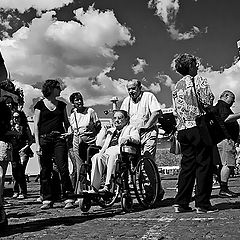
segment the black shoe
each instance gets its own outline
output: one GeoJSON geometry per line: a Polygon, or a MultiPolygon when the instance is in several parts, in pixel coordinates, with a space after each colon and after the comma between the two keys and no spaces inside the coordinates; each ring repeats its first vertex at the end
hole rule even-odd
{"type": "Polygon", "coordinates": [[[192,212],[193,210],[191,207],[187,206],[185,206],[176,204],[174,205],[173,205],[175,213],[181,213],[188,212],[192,212]]]}
{"type": "Polygon", "coordinates": [[[210,213],[214,213],[219,211],[216,207],[212,206],[207,207],[206,208],[204,207],[196,207],[196,213],[199,214],[210,213]]]}
{"type": "Polygon", "coordinates": [[[233,192],[228,189],[226,190],[220,190],[219,195],[220,197],[227,198],[234,198],[238,197],[238,194],[233,192]]]}

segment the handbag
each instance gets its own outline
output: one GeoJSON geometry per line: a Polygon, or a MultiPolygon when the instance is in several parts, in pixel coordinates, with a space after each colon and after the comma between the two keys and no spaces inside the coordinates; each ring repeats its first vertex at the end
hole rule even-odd
{"type": "Polygon", "coordinates": [[[180,143],[177,138],[177,132],[176,132],[174,133],[173,133],[170,139],[171,142],[170,153],[172,153],[176,155],[182,154],[181,153],[181,148],[180,143]]]}
{"type": "Polygon", "coordinates": [[[193,85],[196,96],[197,102],[201,115],[197,117],[196,118],[196,124],[199,130],[200,135],[204,144],[208,146],[212,146],[217,144],[226,138],[227,133],[225,132],[227,131],[224,126],[224,124],[220,117],[210,108],[203,109],[198,97],[195,86],[194,79],[193,80],[193,85]]]}

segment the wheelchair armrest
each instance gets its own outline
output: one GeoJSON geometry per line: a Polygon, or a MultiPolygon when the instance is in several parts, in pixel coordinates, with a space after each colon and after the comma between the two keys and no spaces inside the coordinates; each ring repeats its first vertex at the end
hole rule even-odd
{"type": "Polygon", "coordinates": [[[140,153],[141,149],[141,148],[140,144],[132,143],[133,142],[129,142],[126,144],[122,144],[120,148],[120,152],[121,154],[123,153],[127,153],[135,155],[138,155],[140,153]]]}
{"type": "Polygon", "coordinates": [[[90,145],[87,150],[87,163],[91,163],[91,159],[95,154],[99,152],[102,147],[101,146],[91,145],[90,145]]]}

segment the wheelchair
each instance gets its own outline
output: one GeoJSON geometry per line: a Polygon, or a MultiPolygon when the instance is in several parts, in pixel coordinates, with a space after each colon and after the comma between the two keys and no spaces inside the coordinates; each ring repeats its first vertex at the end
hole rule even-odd
{"type": "MultiPolygon", "coordinates": [[[[154,161],[146,156],[141,156],[140,151],[140,145],[130,143],[120,146],[120,154],[116,162],[115,174],[113,174],[111,180],[110,191],[105,193],[89,193],[84,191],[80,198],[79,206],[82,212],[88,212],[92,205],[98,205],[103,208],[111,207],[114,203],[120,200],[123,211],[130,212],[133,207],[133,199],[136,198],[138,202],[142,207],[147,208],[153,207],[161,193],[159,192],[161,184],[158,169],[154,161]]],[[[87,151],[87,161],[81,165],[80,180],[85,190],[90,190],[91,168],[91,157],[99,151],[101,147],[95,146],[90,146],[87,151]]]]}

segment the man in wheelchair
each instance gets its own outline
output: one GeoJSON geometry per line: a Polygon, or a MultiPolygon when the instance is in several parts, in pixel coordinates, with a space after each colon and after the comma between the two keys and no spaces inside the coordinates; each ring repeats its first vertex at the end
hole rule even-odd
{"type": "Polygon", "coordinates": [[[111,176],[115,173],[116,161],[120,152],[120,148],[122,144],[126,144],[129,142],[137,144],[140,143],[140,138],[138,130],[133,126],[129,124],[129,116],[127,112],[123,110],[114,110],[113,121],[114,127],[107,130],[107,134],[106,139],[102,148],[99,153],[95,154],[92,158],[91,181],[92,190],[88,191],[91,193],[100,192],[108,192],[110,189],[110,182],[111,176]],[[105,183],[104,187],[100,190],[101,181],[103,174],[105,170],[107,170],[105,183]]]}

